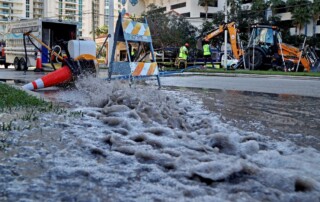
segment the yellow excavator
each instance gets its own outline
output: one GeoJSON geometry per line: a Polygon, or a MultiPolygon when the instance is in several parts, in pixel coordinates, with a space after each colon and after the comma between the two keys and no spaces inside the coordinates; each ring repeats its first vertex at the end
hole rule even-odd
{"type": "Polygon", "coordinates": [[[226,24],[221,24],[218,28],[212,31],[208,34],[202,38],[199,38],[197,42],[197,49],[202,50],[202,42],[205,41],[209,41],[215,37],[219,36],[220,34],[224,33],[225,30],[227,30],[229,35],[229,39],[231,46],[232,53],[234,58],[238,59],[238,60],[243,56],[244,52],[242,48],[241,49],[241,44],[240,39],[238,35],[238,30],[235,25],[235,22],[231,22],[226,24]]]}
{"type": "Polygon", "coordinates": [[[224,30],[227,30],[229,34],[229,39],[231,46],[233,57],[239,60],[239,63],[233,68],[238,68],[239,66],[243,66],[252,70],[266,70],[272,68],[276,70],[287,71],[320,71],[320,60],[319,58],[313,49],[304,43],[302,49],[283,43],[280,30],[277,26],[265,25],[253,25],[250,39],[247,47],[243,50],[240,40],[237,29],[234,22],[220,25],[219,27],[208,34],[204,37],[199,39],[197,43],[197,48],[202,50],[202,41],[208,41],[224,32],[224,30]]]}
{"type": "Polygon", "coordinates": [[[320,71],[320,62],[319,58],[313,49],[304,43],[301,49],[282,42],[281,32],[277,26],[265,25],[253,25],[250,39],[244,55],[243,61],[249,69],[268,69],[271,67],[278,70],[287,71],[320,71]]]}

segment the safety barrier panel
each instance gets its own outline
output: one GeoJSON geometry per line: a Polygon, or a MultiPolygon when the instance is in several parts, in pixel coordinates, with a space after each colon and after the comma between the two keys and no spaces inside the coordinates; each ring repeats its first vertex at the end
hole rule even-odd
{"type": "Polygon", "coordinates": [[[155,76],[157,79],[159,87],[161,87],[158,65],[155,58],[154,50],[152,44],[152,40],[149,26],[145,17],[145,23],[137,22],[131,19],[127,19],[123,18],[123,14],[121,12],[117,22],[114,40],[114,45],[113,45],[108,78],[111,79],[112,75],[117,74],[123,75],[127,75],[130,80],[130,85],[133,81],[134,77],[143,76],[148,77],[155,76]],[[131,61],[131,51],[129,47],[129,43],[138,43],[140,48],[141,43],[146,43],[149,45],[150,51],[152,57],[151,62],[131,61]],[[125,42],[126,45],[128,61],[126,62],[118,62],[114,61],[116,46],[118,41],[125,42]]]}

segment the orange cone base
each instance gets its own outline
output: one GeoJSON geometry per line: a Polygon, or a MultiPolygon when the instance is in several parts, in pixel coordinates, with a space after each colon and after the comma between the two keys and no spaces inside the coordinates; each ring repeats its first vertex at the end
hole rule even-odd
{"type": "Polygon", "coordinates": [[[38,72],[43,71],[41,57],[40,52],[38,52],[36,62],[36,69],[33,71],[38,72]]]}
{"type": "Polygon", "coordinates": [[[43,72],[44,71],[43,68],[38,68],[34,69],[34,72],[43,72]]]}
{"type": "Polygon", "coordinates": [[[67,66],[63,66],[63,67],[42,77],[43,78],[38,79],[23,86],[22,88],[28,90],[34,90],[42,88],[54,86],[60,84],[66,83],[71,81],[72,79],[72,73],[69,67],[67,66]]]}

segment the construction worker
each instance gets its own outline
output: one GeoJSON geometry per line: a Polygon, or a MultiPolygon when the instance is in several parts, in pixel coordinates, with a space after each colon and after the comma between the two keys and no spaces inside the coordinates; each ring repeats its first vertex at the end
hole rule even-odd
{"type": "Polygon", "coordinates": [[[134,60],[135,54],[135,49],[133,49],[131,44],[130,43],[128,44],[129,48],[129,53],[131,62],[135,61],[134,60]]]}
{"type": "Polygon", "coordinates": [[[179,57],[178,68],[180,67],[180,63],[183,62],[184,62],[185,68],[187,68],[187,64],[188,50],[189,44],[187,43],[185,43],[185,45],[181,47],[180,46],[179,57]]]}
{"type": "Polygon", "coordinates": [[[212,66],[214,69],[214,65],[211,57],[211,52],[209,42],[208,40],[205,40],[205,44],[203,46],[203,51],[204,63],[204,67],[206,67],[207,62],[208,58],[210,62],[211,61],[212,66]]]}

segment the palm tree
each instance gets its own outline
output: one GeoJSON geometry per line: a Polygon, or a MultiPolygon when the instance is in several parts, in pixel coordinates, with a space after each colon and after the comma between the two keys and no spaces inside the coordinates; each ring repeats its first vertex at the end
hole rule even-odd
{"type": "Polygon", "coordinates": [[[217,1],[218,0],[198,0],[198,5],[204,7],[205,13],[206,18],[205,18],[207,22],[208,12],[208,8],[209,6],[213,6],[217,1]]]}
{"type": "MultiPolygon", "coordinates": [[[[101,26],[96,28],[95,31],[95,35],[98,37],[103,36],[107,36],[108,32],[108,26],[104,25],[101,26]]],[[[92,31],[89,33],[92,34],[92,31]]]]}
{"type": "Polygon", "coordinates": [[[300,37],[301,33],[302,26],[308,23],[312,17],[311,8],[311,2],[308,0],[288,0],[287,3],[288,8],[289,6],[289,11],[290,11],[292,15],[293,23],[296,27],[296,35],[298,35],[298,31],[299,31],[299,35],[300,37]]]}
{"type": "Polygon", "coordinates": [[[270,5],[272,12],[272,16],[274,17],[277,12],[277,10],[281,8],[281,7],[285,7],[285,2],[282,0],[269,0],[270,5]]]}
{"type": "Polygon", "coordinates": [[[267,9],[269,6],[269,2],[266,3],[264,0],[256,0],[254,1],[253,1],[251,9],[252,13],[251,17],[252,16],[255,22],[253,23],[265,23],[267,21],[265,13],[267,9]]]}
{"type": "Polygon", "coordinates": [[[320,0],[313,0],[312,12],[313,18],[313,35],[315,35],[317,22],[319,20],[320,14],[320,0]]]}

